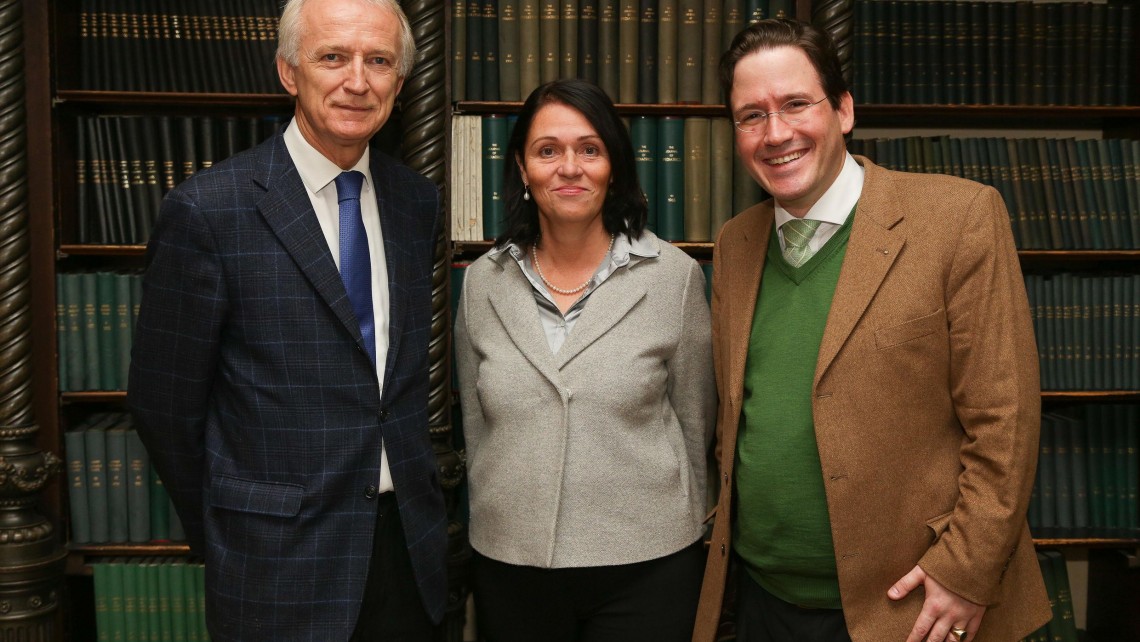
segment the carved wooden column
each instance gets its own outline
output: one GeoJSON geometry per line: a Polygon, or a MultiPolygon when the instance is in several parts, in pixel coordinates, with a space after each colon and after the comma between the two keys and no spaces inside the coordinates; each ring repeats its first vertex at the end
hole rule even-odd
{"type": "Polygon", "coordinates": [[[31,329],[28,240],[26,132],[24,99],[23,16],[21,1],[0,2],[0,639],[26,641],[55,640],[58,636],[55,623],[66,553],[59,544],[53,525],[37,511],[38,495],[49,479],[59,471],[60,460],[53,453],[41,451],[36,442],[38,428],[33,419],[31,385],[31,329]]]}
{"type": "Polygon", "coordinates": [[[829,32],[835,42],[840,60],[844,77],[850,87],[853,80],[853,44],[854,22],[853,10],[855,0],[815,0],[812,7],[811,22],[816,26],[829,32]]]}
{"type": "MultiPolygon", "coordinates": [[[[469,553],[464,526],[455,519],[456,491],[465,474],[464,457],[453,448],[451,418],[451,395],[450,228],[449,219],[445,219],[437,241],[433,268],[432,323],[429,353],[430,385],[428,407],[429,423],[450,519],[448,562],[449,594],[444,623],[437,637],[438,642],[461,642],[467,593],[465,571],[469,553]]],[[[404,162],[435,182],[446,198],[446,163],[449,104],[447,95],[445,22],[448,15],[445,0],[404,0],[402,5],[411,23],[419,55],[418,61],[401,94],[402,153],[404,162]]]]}

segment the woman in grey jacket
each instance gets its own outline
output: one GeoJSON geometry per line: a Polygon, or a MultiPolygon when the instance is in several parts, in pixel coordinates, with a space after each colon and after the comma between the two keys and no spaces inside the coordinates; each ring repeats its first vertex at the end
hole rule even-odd
{"type": "Polygon", "coordinates": [[[693,259],[645,229],[648,206],[638,183],[631,141],[609,98],[595,86],[582,80],[560,80],[538,87],[525,102],[505,153],[506,232],[467,270],[454,330],[469,475],[471,544],[475,550],[474,583],[477,623],[481,637],[491,642],[665,641],[690,639],[703,568],[702,523],[706,508],[706,454],[713,432],[716,403],[708,309],[702,271],[693,259]]]}

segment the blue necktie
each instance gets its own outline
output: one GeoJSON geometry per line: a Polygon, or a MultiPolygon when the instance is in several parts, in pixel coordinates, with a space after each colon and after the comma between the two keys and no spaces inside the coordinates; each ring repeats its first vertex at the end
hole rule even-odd
{"type": "Polygon", "coordinates": [[[355,315],[358,321],[366,349],[375,367],[375,329],[372,297],[370,257],[360,204],[360,193],[364,175],[357,171],[346,171],[337,176],[335,182],[338,195],[340,235],[340,274],[355,315]]]}

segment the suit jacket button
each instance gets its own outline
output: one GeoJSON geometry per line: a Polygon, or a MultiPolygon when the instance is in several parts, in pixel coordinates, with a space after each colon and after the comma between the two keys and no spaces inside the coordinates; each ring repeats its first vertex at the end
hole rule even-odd
{"type": "Polygon", "coordinates": [[[382,422],[387,420],[389,415],[387,409],[381,409],[379,413],[379,418],[382,422]]]}
{"type": "Polygon", "coordinates": [[[365,488],[364,494],[367,499],[374,499],[377,495],[377,486],[370,485],[365,488]]]}

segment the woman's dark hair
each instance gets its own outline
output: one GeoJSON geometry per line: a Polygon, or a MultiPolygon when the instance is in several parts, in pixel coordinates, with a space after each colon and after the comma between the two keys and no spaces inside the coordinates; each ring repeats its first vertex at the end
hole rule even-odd
{"type": "Polygon", "coordinates": [[[761,50],[787,46],[798,48],[806,54],[817,73],[826,96],[833,109],[839,109],[841,95],[847,92],[848,88],[834,42],[827,31],[797,20],[785,18],[773,18],[761,20],[751,24],[736,35],[727,51],[722,55],[719,65],[720,80],[724,93],[724,102],[731,115],[731,98],[735,68],[738,62],[749,55],[761,50]]]}
{"type": "Polygon", "coordinates": [[[631,139],[610,98],[596,85],[580,79],[561,79],[541,85],[530,94],[519,113],[504,154],[505,231],[495,241],[500,246],[512,242],[525,247],[533,244],[540,234],[539,217],[535,200],[523,200],[524,186],[517,159],[524,159],[524,147],[536,114],[543,107],[550,104],[561,104],[580,112],[593,127],[606,148],[611,168],[611,180],[603,206],[602,220],[606,231],[615,235],[626,234],[631,240],[640,236],[647,222],[648,204],[639,183],[631,139]]]}

